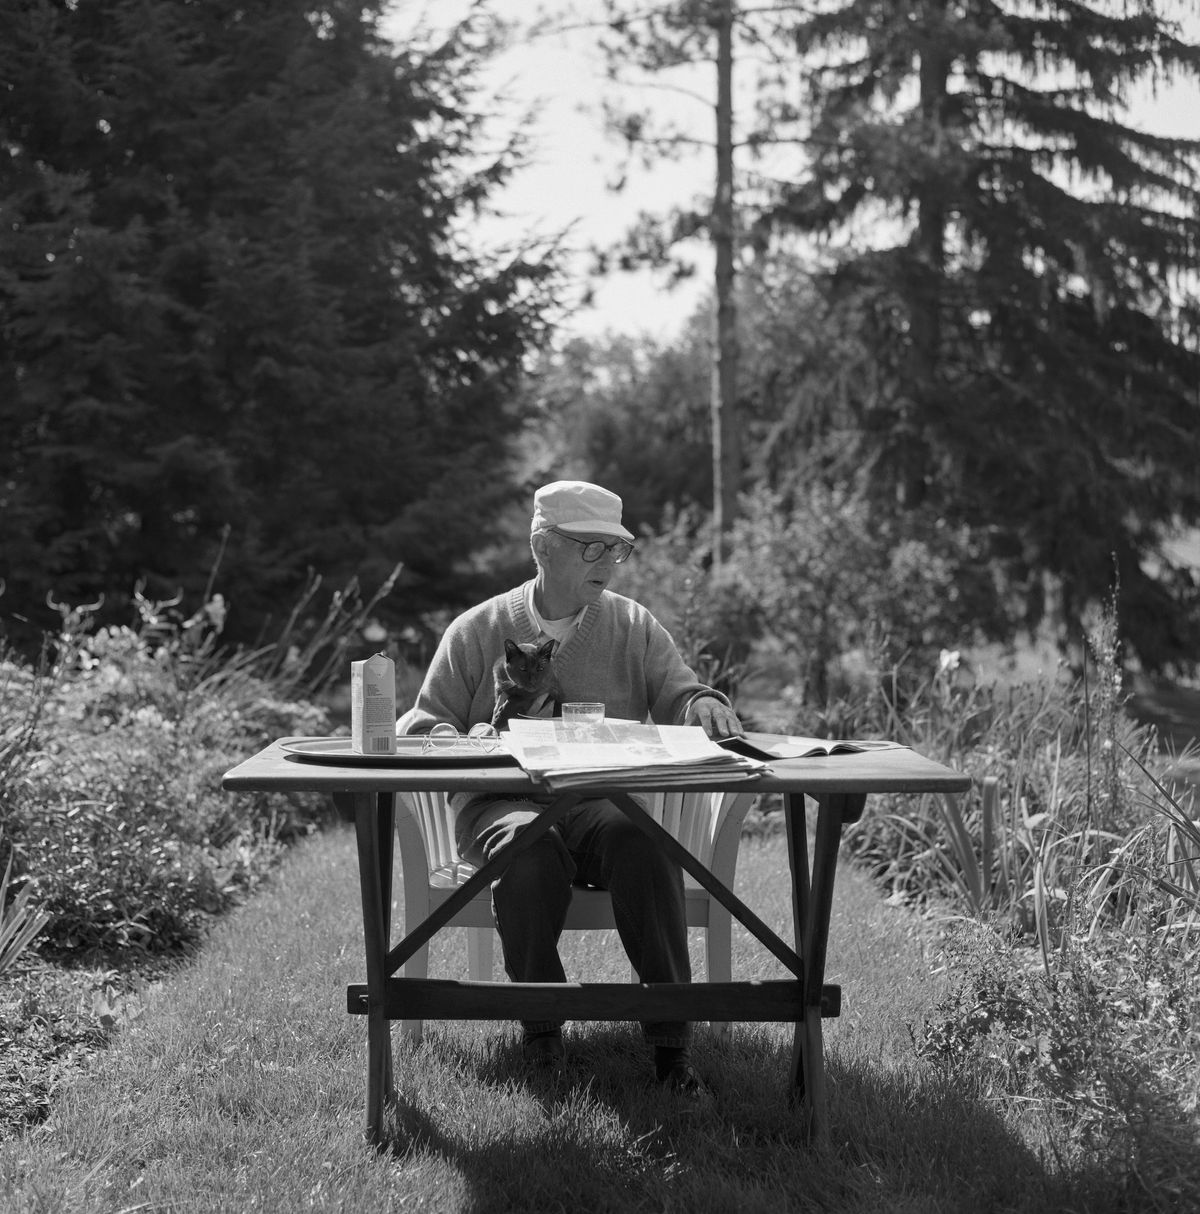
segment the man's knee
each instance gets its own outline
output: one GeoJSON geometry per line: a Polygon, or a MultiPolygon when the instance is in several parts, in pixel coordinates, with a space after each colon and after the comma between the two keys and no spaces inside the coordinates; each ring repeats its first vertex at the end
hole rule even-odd
{"type": "Polygon", "coordinates": [[[606,823],[604,830],[604,846],[612,864],[626,871],[639,873],[648,876],[673,873],[678,870],[678,865],[637,826],[623,815],[606,823]]]}
{"type": "Polygon", "coordinates": [[[493,884],[494,896],[501,901],[509,899],[519,900],[535,907],[549,904],[570,896],[570,888],[576,874],[576,867],[560,838],[552,830],[515,856],[493,884]]]}

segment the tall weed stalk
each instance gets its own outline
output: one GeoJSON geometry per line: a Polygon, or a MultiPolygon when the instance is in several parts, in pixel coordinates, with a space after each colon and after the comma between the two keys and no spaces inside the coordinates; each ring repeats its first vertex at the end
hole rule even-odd
{"type": "Polygon", "coordinates": [[[9,902],[9,889],[14,857],[10,850],[3,877],[0,881],[0,977],[8,970],[49,921],[50,916],[33,903],[33,885],[27,881],[9,902]]]}

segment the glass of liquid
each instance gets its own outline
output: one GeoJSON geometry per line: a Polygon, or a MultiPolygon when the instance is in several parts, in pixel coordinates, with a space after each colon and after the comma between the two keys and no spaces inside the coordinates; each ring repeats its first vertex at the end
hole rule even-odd
{"type": "Polygon", "coordinates": [[[605,706],[603,702],[568,702],[562,706],[563,722],[569,725],[582,726],[598,725],[604,721],[605,713],[605,706]]]}

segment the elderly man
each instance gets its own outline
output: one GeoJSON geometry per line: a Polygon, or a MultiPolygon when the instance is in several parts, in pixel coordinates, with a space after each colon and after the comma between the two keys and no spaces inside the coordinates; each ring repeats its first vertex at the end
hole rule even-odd
{"type": "MultiPolygon", "coordinates": [[[[580,481],[557,481],[536,491],[530,534],[536,577],[465,612],[451,623],[440,642],[414,706],[397,722],[400,733],[422,733],[445,721],[464,731],[491,718],[494,704],[493,665],[508,639],[522,642],[555,640],[554,670],[563,701],[601,701],[610,717],[670,724],[699,724],[713,738],[743,732],[728,699],[700,681],[682,659],[668,633],[643,606],[608,589],[616,570],[633,552],[633,536],[621,523],[621,498],[600,486],[580,481]]],[[[493,906],[507,972],[513,981],[560,982],[567,980],[556,948],[575,881],[610,890],[620,939],[643,982],[690,982],[682,873],[606,799],[581,801],[553,830],[511,864],[493,886],[493,906]]],[[[460,792],[452,800],[459,854],[479,865],[513,840],[549,798],[514,799],[460,792]]],[[[690,1026],[680,1021],[643,1024],[659,1082],[686,1096],[701,1096],[705,1090],[689,1059],[690,1026]]],[[[525,1054],[535,1064],[558,1068],[564,1057],[560,1022],[523,1022],[525,1054]]]]}

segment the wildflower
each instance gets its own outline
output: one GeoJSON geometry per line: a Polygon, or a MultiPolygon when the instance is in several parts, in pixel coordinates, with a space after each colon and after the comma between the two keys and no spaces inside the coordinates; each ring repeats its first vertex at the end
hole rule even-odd
{"type": "Polygon", "coordinates": [[[938,675],[943,676],[957,671],[961,663],[961,650],[948,650],[943,648],[940,652],[938,664],[938,675]]]}
{"type": "Polygon", "coordinates": [[[226,602],[222,594],[216,592],[205,605],[204,610],[214,630],[220,632],[223,628],[227,612],[226,602]]]}

